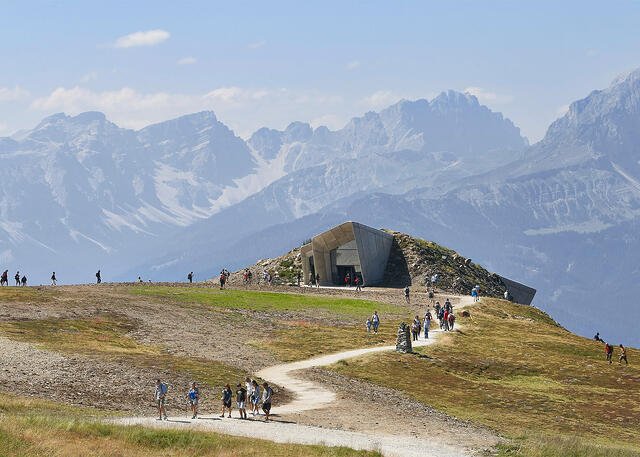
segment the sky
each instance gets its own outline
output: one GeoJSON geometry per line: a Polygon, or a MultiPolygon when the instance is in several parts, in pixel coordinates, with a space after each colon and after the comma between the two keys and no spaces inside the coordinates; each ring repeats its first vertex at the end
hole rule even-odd
{"type": "Polygon", "coordinates": [[[384,108],[401,99],[431,98],[448,89],[475,94],[480,102],[510,118],[532,142],[541,139],[550,123],[565,112],[570,103],[608,85],[618,75],[640,67],[640,1],[399,1],[170,1],[55,1],[0,0],[0,137],[33,127],[45,116],[59,112],[73,114],[90,110],[103,111],[115,124],[134,129],[200,110],[213,110],[219,119],[244,138],[262,126],[282,129],[295,120],[340,129],[351,117],[384,108]]]}

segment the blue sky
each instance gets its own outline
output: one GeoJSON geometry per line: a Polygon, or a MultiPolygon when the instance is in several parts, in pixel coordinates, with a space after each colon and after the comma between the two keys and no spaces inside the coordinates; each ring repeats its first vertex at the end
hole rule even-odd
{"type": "Polygon", "coordinates": [[[431,98],[444,89],[473,92],[481,102],[511,118],[533,142],[539,139],[570,102],[585,96],[592,90],[606,87],[615,76],[640,66],[640,2],[540,1],[342,1],[315,2],[285,1],[182,2],[3,1],[0,10],[0,136],[31,127],[48,114],[62,111],[72,114],[87,110],[101,110],[119,125],[135,128],[187,113],[210,108],[242,137],[262,126],[282,128],[296,119],[340,128],[350,117],[383,108],[402,98],[431,98]]]}

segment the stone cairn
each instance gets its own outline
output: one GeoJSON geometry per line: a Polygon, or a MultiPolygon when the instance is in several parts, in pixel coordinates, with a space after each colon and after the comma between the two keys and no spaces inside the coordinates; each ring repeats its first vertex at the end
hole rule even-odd
{"type": "Polygon", "coordinates": [[[396,351],[403,353],[412,353],[412,347],[410,331],[410,327],[404,321],[399,326],[397,334],[396,351]]]}

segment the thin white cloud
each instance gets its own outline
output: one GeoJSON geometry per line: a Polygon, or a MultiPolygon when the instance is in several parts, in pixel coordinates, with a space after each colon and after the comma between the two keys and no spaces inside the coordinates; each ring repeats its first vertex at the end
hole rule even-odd
{"type": "Polygon", "coordinates": [[[347,62],[346,68],[349,70],[353,70],[359,67],[360,67],[361,63],[359,61],[355,60],[348,63],[347,62]]]}
{"type": "Polygon", "coordinates": [[[236,86],[226,86],[217,88],[205,93],[190,94],[162,92],[143,93],[129,87],[106,91],[96,91],[79,86],[68,88],[60,87],[43,97],[38,98],[31,102],[31,109],[48,114],[63,111],[71,115],[92,110],[104,112],[110,120],[121,126],[136,129],[182,115],[205,110],[213,110],[219,118],[241,136],[247,137],[257,129],[264,126],[283,128],[291,122],[290,112],[295,111],[298,119],[316,119],[318,125],[323,123],[332,128],[339,127],[345,123],[340,119],[320,116],[327,112],[340,112],[343,102],[341,97],[314,92],[284,89],[248,88],[236,86]]]}
{"type": "Polygon", "coordinates": [[[178,60],[177,63],[179,65],[191,65],[197,63],[197,59],[194,57],[188,56],[190,57],[185,57],[178,60]]]}
{"type": "Polygon", "coordinates": [[[471,95],[474,95],[480,102],[485,103],[504,104],[509,103],[513,101],[513,97],[508,95],[501,95],[491,91],[486,90],[480,87],[471,86],[464,89],[464,92],[471,95]]]}
{"type": "Polygon", "coordinates": [[[335,114],[325,114],[311,120],[310,123],[313,128],[316,128],[321,126],[325,126],[332,130],[336,130],[342,128],[347,123],[346,119],[342,116],[335,114]]]}
{"type": "Polygon", "coordinates": [[[13,88],[5,87],[0,87],[0,102],[10,102],[15,101],[22,100],[30,96],[30,92],[24,89],[19,86],[14,86],[13,88]]]}
{"type": "Polygon", "coordinates": [[[153,46],[165,41],[170,38],[170,33],[161,29],[156,29],[152,30],[135,32],[118,38],[115,43],[115,48],[127,48],[143,46],[153,46]]]}
{"type": "Polygon", "coordinates": [[[385,108],[397,102],[403,98],[403,97],[391,91],[385,90],[379,90],[364,98],[361,102],[369,109],[380,109],[385,108]]]}
{"type": "Polygon", "coordinates": [[[250,49],[257,49],[262,47],[266,45],[266,40],[259,40],[248,44],[247,47],[250,49]]]}

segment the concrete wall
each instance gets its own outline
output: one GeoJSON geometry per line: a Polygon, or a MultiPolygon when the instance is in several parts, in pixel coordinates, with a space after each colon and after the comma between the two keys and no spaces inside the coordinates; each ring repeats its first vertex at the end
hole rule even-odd
{"type": "Polygon", "coordinates": [[[374,285],[380,283],[384,279],[384,275],[393,241],[393,236],[384,232],[363,225],[358,223],[353,223],[353,228],[359,256],[364,285],[374,285]]]}
{"type": "Polygon", "coordinates": [[[514,302],[519,304],[530,305],[537,291],[530,287],[509,279],[501,276],[500,278],[505,285],[514,302]]]}

